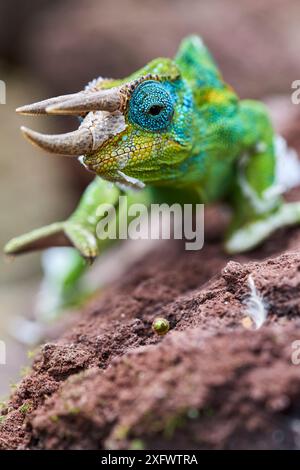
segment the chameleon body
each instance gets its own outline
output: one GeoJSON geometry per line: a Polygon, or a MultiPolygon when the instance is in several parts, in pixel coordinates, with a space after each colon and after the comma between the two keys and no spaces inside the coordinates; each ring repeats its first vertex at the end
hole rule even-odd
{"type": "MultiPolygon", "coordinates": [[[[276,175],[275,135],[265,106],[258,101],[240,100],[231,87],[225,83],[212,57],[200,38],[193,36],[184,39],[174,59],[160,58],[153,60],[140,70],[122,80],[96,79],[82,92],[55,98],[20,108],[16,111],[26,114],[74,114],[80,116],[81,124],[76,132],[59,136],[46,136],[22,127],[24,134],[31,142],[53,153],[69,154],[80,158],[82,164],[97,175],[83,195],[78,207],[68,220],[52,224],[11,240],[4,249],[8,255],[54,246],[74,246],[83,259],[92,260],[102,251],[104,242],[96,238],[97,208],[101,203],[117,204],[118,196],[126,191],[131,202],[196,202],[208,204],[217,201],[225,201],[232,207],[232,220],[226,235],[225,248],[230,254],[252,249],[279,227],[298,223],[300,219],[300,203],[283,203],[276,175]]],[[[68,274],[70,279],[80,277],[82,265],[77,257],[68,274]]],[[[126,216],[119,211],[118,217],[126,216]]]]}

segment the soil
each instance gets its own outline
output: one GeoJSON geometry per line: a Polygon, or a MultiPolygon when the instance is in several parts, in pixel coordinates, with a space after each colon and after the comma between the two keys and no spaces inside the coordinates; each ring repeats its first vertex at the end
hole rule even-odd
{"type": "MultiPolygon", "coordinates": [[[[297,358],[294,341],[300,340],[300,228],[280,230],[259,248],[247,254],[230,257],[223,252],[221,240],[223,229],[221,208],[213,208],[206,213],[206,240],[204,248],[197,252],[186,251],[182,241],[162,242],[118,279],[91,300],[74,320],[74,324],[55,341],[42,346],[33,363],[32,370],[21,382],[2,411],[0,434],[0,449],[237,449],[244,448],[257,449],[300,448],[300,365],[293,364],[292,357],[297,358]],[[249,281],[250,275],[267,312],[266,322],[257,330],[250,321],[246,306],[250,294],[249,281]],[[170,321],[170,331],[163,337],[152,332],[151,324],[157,315],[170,321]]],[[[284,129],[290,143],[299,147],[300,118],[296,127],[295,121],[284,129]]],[[[289,199],[300,199],[300,189],[288,194],[289,199]]]]}

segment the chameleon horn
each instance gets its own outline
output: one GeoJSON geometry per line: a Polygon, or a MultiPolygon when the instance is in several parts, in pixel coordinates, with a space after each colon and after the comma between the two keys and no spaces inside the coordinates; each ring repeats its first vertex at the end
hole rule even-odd
{"type": "Polygon", "coordinates": [[[122,109],[123,99],[120,86],[111,89],[96,91],[87,91],[79,93],[67,100],[64,99],[48,106],[47,105],[46,112],[50,114],[78,115],[90,112],[91,111],[103,111],[114,112],[122,109]]]}
{"type": "Polygon", "coordinates": [[[78,96],[81,93],[75,93],[73,94],[64,95],[56,97],[55,97],[41,101],[28,105],[23,106],[16,109],[16,112],[20,114],[27,115],[32,115],[47,114],[46,109],[48,107],[56,104],[57,103],[61,103],[65,101],[68,101],[73,98],[78,96]]]}
{"type": "Polygon", "coordinates": [[[93,147],[93,137],[90,131],[86,128],[82,127],[75,131],[63,134],[55,135],[48,135],[37,132],[22,126],[21,131],[30,142],[47,151],[53,153],[74,156],[78,156],[91,151],[93,147]]]}

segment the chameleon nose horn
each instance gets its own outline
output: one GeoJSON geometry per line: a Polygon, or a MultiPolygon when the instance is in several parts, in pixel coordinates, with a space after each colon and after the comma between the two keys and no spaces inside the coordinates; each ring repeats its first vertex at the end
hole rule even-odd
{"type": "Polygon", "coordinates": [[[52,135],[43,134],[22,126],[21,130],[25,137],[33,144],[49,152],[59,154],[73,156],[77,156],[92,150],[93,146],[93,137],[91,132],[86,128],[79,128],[78,130],[64,134],[52,135]]]}
{"type": "Polygon", "coordinates": [[[122,93],[122,87],[115,87],[110,89],[97,91],[91,90],[86,90],[73,94],[59,96],[17,108],[16,112],[20,114],[30,115],[45,114],[74,115],[84,115],[91,111],[104,111],[113,112],[122,109],[124,101],[124,93],[122,93]]]}

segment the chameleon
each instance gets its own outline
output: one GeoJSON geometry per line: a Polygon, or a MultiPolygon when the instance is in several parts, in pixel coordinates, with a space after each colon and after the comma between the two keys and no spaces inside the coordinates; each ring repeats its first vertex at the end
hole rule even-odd
{"type": "Polygon", "coordinates": [[[13,239],[7,243],[4,250],[9,256],[40,249],[69,246],[74,247],[74,255],[63,282],[76,283],[86,268],[106,247],[105,241],[97,239],[96,230],[98,221],[97,208],[101,203],[115,204],[118,219],[126,216],[117,205],[120,194],[127,194],[129,203],[142,202],[149,204],[154,201],[173,203],[196,202],[207,204],[222,201],[230,205],[232,216],[225,235],[224,248],[230,254],[244,252],[258,246],[278,228],[298,223],[300,219],[300,202],[284,202],[282,195],[284,190],[277,175],[276,136],[266,106],[260,101],[239,98],[231,86],[225,82],[211,54],[200,37],[193,35],[183,40],[174,58],[156,58],[125,79],[96,78],[79,92],[56,97],[18,108],[17,112],[26,115],[74,115],[79,117],[79,127],[75,131],[58,135],[45,135],[22,126],[22,133],[30,142],[51,153],[70,156],[79,160],[95,177],[83,194],[77,207],[67,220],[54,223],[13,239]]]}

